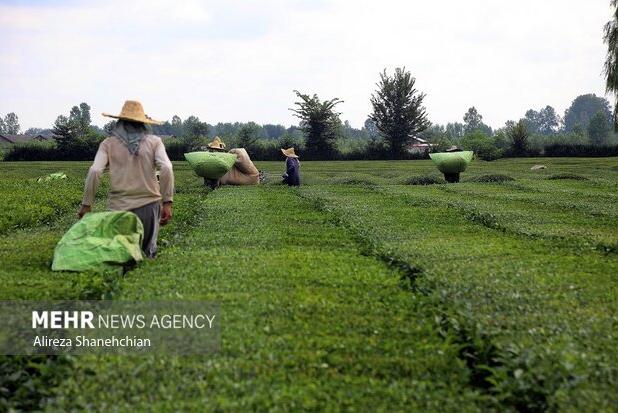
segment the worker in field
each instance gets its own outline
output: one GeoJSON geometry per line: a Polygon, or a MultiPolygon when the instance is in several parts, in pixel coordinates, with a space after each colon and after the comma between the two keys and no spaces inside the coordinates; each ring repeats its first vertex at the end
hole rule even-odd
{"type": "MultiPolygon", "coordinates": [[[[232,168],[224,175],[220,178],[218,183],[215,184],[215,187],[219,185],[256,185],[260,183],[260,173],[251,160],[247,151],[243,148],[233,148],[228,152],[236,155],[237,158],[232,168]]],[[[216,152],[225,152],[225,144],[219,137],[215,137],[211,143],[207,147],[209,151],[216,152]]]]}
{"type": "Polygon", "coordinates": [[[286,156],[286,171],[283,175],[283,183],[292,186],[300,186],[300,163],[298,158],[293,147],[286,149],[281,149],[282,153],[286,156]]]}
{"type": "Polygon", "coordinates": [[[108,168],[110,177],[110,189],[107,208],[114,211],[131,211],[138,216],[144,226],[144,234],[142,249],[147,257],[154,258],[157,251],[157,239],[160,225],[165,225],[172,219],[172,207],[174,188],[174,178],[172,165],[167,154],[161,138],[152,134],[146,125],[161,124],[146,115],[140,101],[126,101],[119,115],[102,114],[105,116],[118,119],[109,137],[101,143],[86,177],[84,195],[81,208],[78,213],[80,219],[91,210],[102,173],[108,168]],[[159,182],[156,173],[159,168],[159,182]]]}

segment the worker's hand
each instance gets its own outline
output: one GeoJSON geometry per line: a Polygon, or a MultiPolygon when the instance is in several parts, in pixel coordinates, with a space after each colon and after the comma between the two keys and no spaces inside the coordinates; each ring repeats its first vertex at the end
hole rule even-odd
{"type": "Polygon", "coordinates": [[[82,205],[79,211],[78,212],[78,216],[80,220],[86,213],[92,212],[91,211],[91,206],[87,205],[82,205]]]}
{"type": "Polygon", "coordinates": [[[167,202],[162,205],[161,216],[160,221],[160,225],[165,225],[171,220],[172,216],[172,204],[171,202],[167,202]]]}

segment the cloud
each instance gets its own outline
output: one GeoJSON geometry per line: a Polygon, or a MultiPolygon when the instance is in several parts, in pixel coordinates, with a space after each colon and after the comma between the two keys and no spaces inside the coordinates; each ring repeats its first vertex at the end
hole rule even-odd
{"type": "Polygon", "coordinates": [[[176,113],[184,117],[193,114],[209,122],[225,121],[296,122],[288,109],[294,102],[293,89],[319,94],[323,98],[342,97],[342,117],[360,127],[370,110],[369,99],[381,70],[405,65],[417,79],[417,88],[427,93],[426,106],[433,122],[460,121],[468,107],[476,105],[488,123],[499,128],[506,120],[522,117],[526,110],[551,104],[562,112],[576,95],[591,92],[603,94],[602,64],[603,60],[602,25],[611,17],[606,0],[562,0],[503,2],[487,0],[419,2],[415,1],[293,1],[277,0],[255,1],[140,0],[128,2],[113,0],[102,2],[0,2],[0,114],[16,111],[23,126],[47,126],[78,102],[86,101],[93,107],[94,121],[101,124],[106,120],[97,113],[118,110],[125,99],[139,98],[153,117],[170,118],[176,113]]]}

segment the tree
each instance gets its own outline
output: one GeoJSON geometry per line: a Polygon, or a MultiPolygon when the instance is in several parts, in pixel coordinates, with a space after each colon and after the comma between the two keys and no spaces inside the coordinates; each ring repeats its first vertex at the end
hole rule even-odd
{"type": "Polygon", "coordinates": [[[599,111],[603,112],[608,120],[612,118],[609,102],[605,99],[592,94],[585,94],[577,97],[572,103],[570,107],[566,110],[564,118],[564,126],[566,132],[572,132],[576,124],[579,124],[582,128],[587,129],[591,120],[599,111]]]}
{"type": "Polygon", "coordinates": [[[618,131],[618,48],[618,0],[611,0],[611,6],[614,8],[613,19],[606,24],[604,32],[604,41],[607,45],[608,49],[604,69],[606,80],[606,90],[614,94],[616,106],[615,106],[613,114],[613,122],[615,130],[618,131]]]}
{"type": "Polygon", "coordinates": [[[264,125],[263,126],[264,132],[267,138],[272,139],[278,139],[284,135],[286,131],[286,130],[285,126],[277,124],[278,125],[270,124],[266,124],[264,125]]]}
{"type": "Polygon", "coordinates": [[[245,148],[251,148],[257,143],[261,127],[254,122],[249,122],[241,127],[238,132],[237,137],[237,143],[238,147],[245,148]]]}
{"type": "Polygon", "coordinates": [[[31,127],[24,131],[24,134],[27,135],[32,136],[40,134],[44,132],[45,132],[45,130],[41,128],[31,127]]]}
{"type": "Polygon", "coordinates": [[[6,131],[6,125],[3,118],[0,115],[0,133],[4,134],[8,133],[6,131]]]}
{"type": "Polygon", "coordinates": [[[104,132],[110,135],[112,131],[116,125],[116,121],[114,120],[110,120],[112,121],[107,122],[103,127],[104,132]]]}
{"type": "Polygon", "coordinates": [[[464,124],[457,122],[453,122],[455,123],[448,123],[446,126],[445,132],[448,138],[452,140],[458,140],[464,137],[465,133],[465,129],[464,124]]]}
{"type": "Polygon", "coordinates": [[[526,128],[526,124],[524,119],[522,119],[510,130],[508,135],[511,140],[511,151],[514,155],[521,156],[526,154],[528,150],[528,140],[529,134],[526,128]]]}
{"type": "Polygon", "coordinates": [[[343,102],[339,99],[335,98],[321,102],[317,95],[310,96],[295,90],[294,92],[300,101],[294,102],[298,109],[290,109],[300,120],[300,126],[306,138],[305,146],[308,154],[321,159],[332,157],[336,150],[336,142],[341,124],[339,117],[340,113],[334,110],[336,105],[343,102]]]}
{"type": "Polygon", "coordinates": [[[593,117],[590,121],[588,128],[588,135],[591,142],[596,145],[601,145],[605,143],[609,135],[610,129],[608,120],[605,113],[602,111],[598,111],[593,117]]]}
{"type": "Polygon", "coordinates": [[[367,118],[364,123],[364,128],[369,137],[373,138],[378,136],[379,135],[379,131],[375,123],[371,118],[367,118]]]}
{"type": "Polygon", "coordinates": [[[523,120],[528,131],[534,134],[539,133],[540,125],[540,113],[530,108],[525,114],[525,116],[523,120]]]}
{"type": "Polygon", "coordinates": [[[20,133],[20,127],[18,117],[15,113],[11,112],[6,115],[4,119],[4,133],[9,134],[15,135],[20,133]]]}
{"type": "Polygon", "coordinates": [[[183,136],[200,137],[206,137],[208,134],[208,126],[206,122],[202,122],[198,117],[194,116],[190,116],[182,122],[182,126],[183,136]]]}
{"type": "Polygon", "coordinates": [[[171,133],[177,137],[179,137],[183,135],[182,125],[182,121],[180,117],[176,115],[175,114],[172,118],[171,125],[172,125],[173,133],[171,133]]]}
{"type": "Polygon", "coordinates": [[[488,136],[493,134],[492,128],[487,125],[483,123],[482,118],[483,119],[482,115],[478,111],[474,106],[469,108],[463,119],[464,121],[464,133],[466,134],[471,133],[476,131],[480,131],[488,136]]]}
{"type": "Polygon", "coordinates": [[[553,107],[549,105],[542,109],[538,113],[538,130],[541,134],[546,136],[551,135],[557,133],[560,125],[560,118],[553,107]]]}
{"type": "Polygon", "coordinates": [[[405,148],[415,136],[429,127],[431,123],[428,119],[426,110],[422,103],[426,95],[415,89],[416,79],[404,68],[395,68],[395,72],[392,77],[387,74],[386,69],[380,74],[380,80],[377,84],[378,89],[371,97],[371,103],[373,107],[373,112],[369,118],[375,122],[377,128],[388,143],[393,157],[401,157],[405,152],[405,148]]]}
{"type": "Polygon", "coordinates": [[[75,124],[71,121],[67,117],[63,115],[59,115],[56,120],[53,127],[53,133],[56,137],[55,138],[57,146],[61,151],[66,149],[70,147],[73,142],[77,139],[78,133],[76,129],[75,124]]]}
{"type": "Polygon", "coordinates": [[[491,161],[500,158],[502,154],[500,149],[498,148],[494,139],[485,134],[479,130],[467,134],[462,138],[460,143],[463,149],[474,151],[475,155],[484,160],[491,161]]]}

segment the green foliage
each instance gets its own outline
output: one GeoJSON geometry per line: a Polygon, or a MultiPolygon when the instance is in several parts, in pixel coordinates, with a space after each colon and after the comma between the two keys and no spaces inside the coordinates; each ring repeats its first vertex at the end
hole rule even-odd
{"type": "Polygon", "coordinates": [[[603,111],[598,111],[591,119],[588,126],[588,136],[592,144],[601,145],[605,143],[609,135],[610,131],[610,125],[609,120],[606,115],[603,111]]]}
{"type": "Polygon", "coordinates": [[[467,112],[464,116],[464,130],[465,134],[468,134],[476,132],[480,132],[486,135],[492,135],[493,131],[488,125],[484,124],[482,120],[483,118],[481,114],[477,110],[473,105],[467,112]]]}
{"type": "Polygon", "coordinates": [[[560,120],[553,107],[551,106],[547,106],[538,112],[532,109],[528,110],[525,115],[524,121],[527,129],[530,133],[537,133],[548,136],[557,133],[560,125],[560,120]]]}
{"type": "MultiPolygon", "coordinates": [[[[604,70],[606,78],[606,91],[613,93],[616,101],[618,101],[618,0],[611,0],[611,5],[613,9],[612,19],[605,25],[604,32],[604,41],[607,45],[608,49],[604,66],[604,70]]],[[[615,131],[618,131],[618,103],[614,108],[613,119],[614,127],[615,131]]]]}
{"type": "Polygon", "coordinates": [[[463,149],[473,151],[478,158],[489,161],[497,159],[502,156],[502,151],[497,147],[494,139],[486,135],[478,129],[477,131],[466,134],[461,140],[460,144],[463,149]]]}
{"type": "Polygon", "coordinates": [[[12,112],[5,115],[4,119],[0,118],[0,133],[7,134],[19,134],[21,128],[19,124],[18,116],[12,112]]]}
{"type": "Polygon", "coordinates": [[[603,113],[609,124],[609,119],[611,119],[611,114],[609,102],[605,98],[599,97],[593,94],[585,94],[577,97],[572,103],[570,107],[566,110],[564,118],[564,126],[566,132],[572,132],[578,124],[584,131],[588,128],[590,121],[599,111],[603,113]]]}
{"type": "Polygon", "coordinates": [[[509,175],[501,174],[488,174],[474,177],[469,180],[469,182],[490,183],[500,183],[514,181],[515,179],[509,175]]]}
{"type": "MultiPolygon", "coordinates": [[[[0,238],[0,299],[179,299],[220,301],[224,328],[221,353],[202,357],[118,356],[82,356],[78,358],[2,357],[0,365],[0,410],[95,411],[245,411],[362,410],[369,406],[381,411],[611,411],[618,401],[614,325],[618,302],[614,275],[618,271],[615,224],[617,217],[615,159],[519,159],[472,163],[463,176],[483,180],[501,173],[517,179],[497,185],[468,181],[457,185],[408,186],[396,184],[434,169],[431,162],[303,162],[304,187],[292,190],[276,185],[224,188],[209,193],[184,162],[174,163],[178,187],[173,222],[161,230],[161,256],[128,272],[125,277],[51,273],[49,266],[55,243],[74,220],[88,163],[0,163],[0,192],[5,200],[20,195],[14,208],[33,194],[28,184],[36,177],[61,170],[68,174],[65,189],[50,191],[39,199],[39,211],[47,199],[72,198],[76,204],[24,229],[9,228],[0,238]],[[530,165],[544,163],[552,175],[577,174],[589,180],[548,180],[546,171],[531,173],[530,165]]],[[[257,167],[273,175],[280,173],[284,162],[260,162],[257,167]]],[[[102,198],[96,209],[104,209],[102,198]]]]}
{"type": "Polygon", "coordinates": [[[573,180],[584,181],[588,180],[588,178],[584,176],[576,174],[570,173],[564,173],[560,174],[556,174],[548,176],[546,179],[551,180],[573,180]]]}
{"type": "Polygon", "coordinates": [[[380,75],[380,81],[377,85],[378,89],[371,97],[373,112],[370,116],[382,136],[389,144],[393,157],[398,158],[402,157],[406,147],[414,137],[430,126],[425,107],[421,106],[426,95],[415,89],[416,79],[404,68],[396,68],[393,76],[389,76],[385,69],[380,75]]]}
{"type": "Polygon", "coordinates": [[[334,110],[336,105],[343,102],[337,98],[321,102],[316,94],[311,96],[294,91],[300,101],[294,102],[298,109],[289,109],[301,120],[300,125],[306,138],[305,145],[307,153],[310,157],[327,159],[333,156],[336,151],[336,140],[340,134],[341,122],[339,118],[340,113],[334,110]]]}
{"type": "Polygon", "coordinates": [[[90,106],[86,103],[82,103],[78,106],[73,106],[68,117],[62,115],[58,116],[54,124],[53,131],[58,149],[62,152],[68,152],[73,151],[79,153],[83,151],[84,146],[90,143],[95,143],[91,136],[94,132],[90,129],[91,120],[90,111],[90,106]]]}
{"type": "Polygon", "coordinates": [[[260,126],[254,122],[250,122],[247,124],[242,126],[238,132],[237,139],[237,146],[242,148],[246,148],[250,149],[255,146],[259,138],[260,126]]]}
{"type": "Polygon", "coordinates": [[[517,156],[523,156],[527,154],[529,148],[528,141],[529,135],[524,121],[520,120],[508,133],[511,141],[510,154],[517,156]]]}

